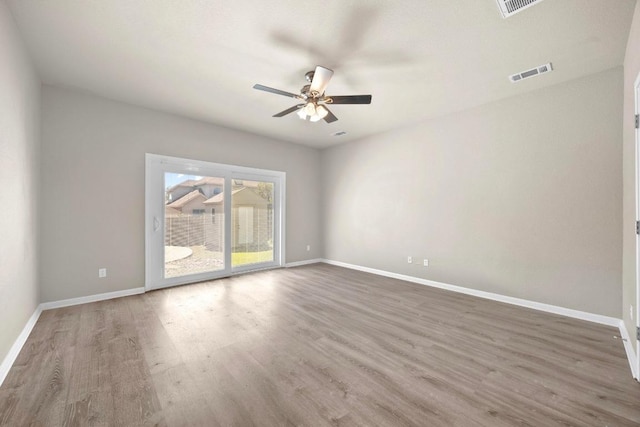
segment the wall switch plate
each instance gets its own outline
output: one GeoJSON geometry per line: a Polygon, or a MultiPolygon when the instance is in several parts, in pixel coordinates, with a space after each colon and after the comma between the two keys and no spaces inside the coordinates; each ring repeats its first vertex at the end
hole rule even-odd
{"type": "Polygon", "coordinates": [[[412,262],[412,257],[410,256],[407,257],[407,261],[410,265],[412,262]]]}
{"type": "Polygon", "coordinates": [[[100,268],[98,273],[98,277],[101,278],[103,278],[107,276],[107,269],[105,268],[100,268]]]}
{"type": "Polygon", "coordinates": [[[424,259],[423,262],[423,266],[428,267],[429,265],[429,261],[428,259],[424,259]]]}
{"type": "Polygon", "coordinates": [[[630,305],[630,319],[632,320],[634,319],[633,312],[633,305],[630,305]]]}
{"type": "Polygon", "coordinates": [[[307,245],[306,248],[307,251],[310,251],[311,247],[310,245],[307,245]]]}

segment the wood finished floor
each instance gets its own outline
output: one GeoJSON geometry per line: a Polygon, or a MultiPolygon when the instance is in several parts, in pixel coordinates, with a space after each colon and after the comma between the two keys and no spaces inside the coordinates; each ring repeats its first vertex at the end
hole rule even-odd
{"type": "Polygon", "coordinates": [[[367,426],[640,426],[640,384],[633,381],[617,329],[332,266],[319,264],[295,268],[267,271],[112,300],[43,312],[0,390],[0,425],[41,425],[280,426],[289,425],[326,426],[362,425],[367,426]]]}

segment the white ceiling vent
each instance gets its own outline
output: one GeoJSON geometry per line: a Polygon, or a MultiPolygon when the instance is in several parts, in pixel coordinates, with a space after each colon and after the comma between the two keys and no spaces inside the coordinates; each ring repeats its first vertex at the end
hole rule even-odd
{"type": "Polygon", "coordinates": [[[549,72],[553,70],[551,62],[546,64],[541,65],[532,69],[520,72],[509,76],[510,81],[513,83],[549,72]]]}
{"type": "Polygon", "coordinates": [[[509,17],[527,8],[532,6],[537,3],[539,3],[544,0],[497,0],[500,10],[502,14],[503,18],[509,17]]]}

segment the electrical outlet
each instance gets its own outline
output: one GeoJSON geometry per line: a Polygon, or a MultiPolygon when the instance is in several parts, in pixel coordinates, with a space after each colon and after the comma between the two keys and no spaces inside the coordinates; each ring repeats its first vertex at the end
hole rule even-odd
{"type": "Polygon", "coordinates": [[[100,268],[98,272],[98,277],[101,278],[105,278],[107,275],[107,269],[105,268],[100,268]]]}
{"type": "Polygon", "coordinates": [[[429,261],[428,259],[424,259],[423,262],[423,266],[428,267],[429,265],[429,261]]]}
{"type": "Polygon", "coordinates": [[[412,262],[412,256],[408,256],[407,259],[407,261],[410,265],[412,262]]]}

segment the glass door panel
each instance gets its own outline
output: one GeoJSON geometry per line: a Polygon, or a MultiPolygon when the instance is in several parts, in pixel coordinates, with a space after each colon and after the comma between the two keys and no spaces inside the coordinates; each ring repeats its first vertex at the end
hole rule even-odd
{"type": "Polygon", "coordinates": [[[171,278],[224,270],[225,266],[224,258],[224,229],[225,225],[224,204],[224,177],[189,175],[170,172],[164,172],[165,185],[164,224],[164,278],[171,278]]]}
{"type": "Polygon", "coordinates": [[[231,216],[232,221],[231,230],[232,268],[255,264],[274,262],[274,182],[233,179],[232,186],[231,201],[232,205],[231,216]]]}

